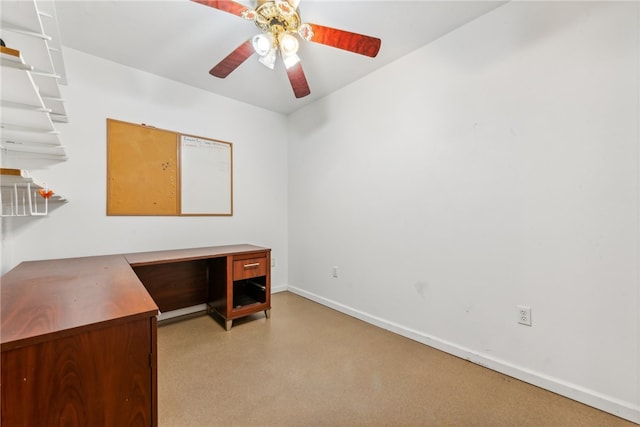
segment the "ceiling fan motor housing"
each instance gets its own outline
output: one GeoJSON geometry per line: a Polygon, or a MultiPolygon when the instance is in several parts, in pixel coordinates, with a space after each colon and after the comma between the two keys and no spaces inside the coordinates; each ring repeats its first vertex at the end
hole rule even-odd
{"type": "Polygon", "coordinates": [[[285,33],[294,34],[298,32],[301,22],[299,15],[293,8],[283,8],[283,4],[277,4],[273,1],[262,2],[256,10],[255,23],[263,32],[270,34],[277,40],[279,35],[285,33]]]}

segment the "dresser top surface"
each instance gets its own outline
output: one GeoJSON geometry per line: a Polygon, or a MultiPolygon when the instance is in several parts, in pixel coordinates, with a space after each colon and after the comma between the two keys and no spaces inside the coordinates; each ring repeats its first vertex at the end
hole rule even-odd
{"type": "Polygon", "coordinates": [[[0,283],[0,320],[0,342],[3,350],[28,344],[80,329],[98,328],[107,323],[138,317],[149,317],[157,315],[157,306],[122,255],[100,256],[24,262],[2,276],[0,283]]]}

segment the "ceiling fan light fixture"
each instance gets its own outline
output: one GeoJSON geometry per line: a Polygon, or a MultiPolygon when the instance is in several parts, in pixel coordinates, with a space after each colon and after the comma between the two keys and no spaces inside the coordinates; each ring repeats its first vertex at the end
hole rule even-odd
{"type": "Polygon", "coordinates": [[[279,44],[283,57],[283,58],[297,53],[299,47],[299,43],[296,37],[290,34],[286,33],[280,36],[279,40],[279,44]]]}
{"type": "Polygon", "coordinates": [[[252,38],[252,45],[256,53],[261,57],[267,55],[273,48],[273,41],[270,35],[264,34],[258,34],[252,38]]]}

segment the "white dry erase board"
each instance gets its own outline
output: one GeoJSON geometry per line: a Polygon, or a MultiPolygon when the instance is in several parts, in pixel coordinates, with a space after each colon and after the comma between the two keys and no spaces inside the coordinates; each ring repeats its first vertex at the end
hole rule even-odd
{"type": "Polygon", "coordinates": [[[107,119],[107,215],[212,215],[229,216],[233,214],[232,143],[179,133],[148,126],[107,119]]]}
{"type": "Polygon", "coordinates": [[[205,214],[213,212],[221,214],[231,215],[232,186],[231,177],[231,143],[222,142],[185,135],[181,135],[180,155],[181,177],[181,214],[205,214]]]}

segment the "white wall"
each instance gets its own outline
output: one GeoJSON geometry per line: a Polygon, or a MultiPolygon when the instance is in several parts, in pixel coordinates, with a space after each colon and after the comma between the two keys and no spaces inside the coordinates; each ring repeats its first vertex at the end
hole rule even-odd
{"type": "Polygon", "coordinates": [[[289,117],[289,286],[294,291],[394,331],[633,420],[640,423],[640,299],[638,269],[640,94],[640,7],[638,2],[512,2],[289,117]],[[520,304],[532,307],[533,327],[516,324],[516,308],[520,304]],[[332,266],[338,266],[338,278],[331,278],[332,266]]]}
{"type": "Polygon", "coordinates": [[[4,228],[3,272],[24,260],[55,258],[241,243],[249,243],[272,248],[277,265],[273,270],[273,288],[285,287],[287,282],[287,170],[286,117],[234,101],[70,49],[64,50],[69,86],[61,87],[70,121],[57,126],[69,157],[68,161],[31,173],[69,199],[69,203],[52,210],[46,218],[13,218],[4,228]],[[106,215],[106,118],[146,124],[169,130],[233,142],[234,215],[230,217],[122,217],[106,215]]]}

